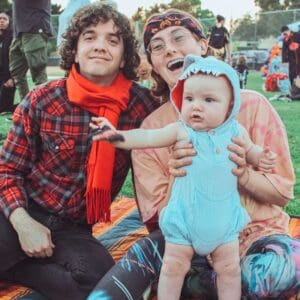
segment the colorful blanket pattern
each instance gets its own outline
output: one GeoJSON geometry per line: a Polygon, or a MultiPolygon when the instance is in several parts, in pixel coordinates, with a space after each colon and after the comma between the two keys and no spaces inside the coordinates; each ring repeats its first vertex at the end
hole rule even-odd
{"type": "MultiPolygon", "coordinates": [[[[111,217],[112,221],[108,224],[100,223],[94,225],[93,231],[94,235],[109,250],[115,260],[119,260],[135,241],[147,234],[147,230],[141,222],[135,201],[131,198],[120,198],[113,202],[112,206],[111,217]]],[[[4,282],[0,282],[0,299],[3,300],[37,300],[40,298],[38,294],[28,288],[19,285],[11,284],[4,282]]],[[[289,227],[292,236],[300,239],[300,217],[292,217],[289,227]]],[[[296,296],[289,299],[290,300],[296,300],[300,295],[296,296]]]]}

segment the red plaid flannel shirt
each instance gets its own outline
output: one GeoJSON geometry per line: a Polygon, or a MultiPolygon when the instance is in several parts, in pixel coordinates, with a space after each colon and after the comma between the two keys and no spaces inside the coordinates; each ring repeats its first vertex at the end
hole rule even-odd
{"type": "MultiPolygon", "coordinates": [[[[64,217],[80,221],[85,220],[85,200],[84,196],[86,185],[86,166],[91,144],[89,124],[92,114],[71,103],[67,99],[65,79],[59,79],[36,88],[26,96],[17,108],[13,117],[13,125],[9,132],[0,154],[0,209],[8,217],[15,208],[22,207],[26,208],[28,200],[32,199],[48,211],[64,217]]],[[[149,91],[134,82],[130,91],[130,99],[127,110],[122,113],[119,120],[118,128],[125,129],[137,128],[148,114],[158,107],[158,102],[151,97],[149,91]]],[[[129,151],[117,149],[116,154],[112,184],[112,199],[117,195],[127,175],[131,163],[129,151]]]]}

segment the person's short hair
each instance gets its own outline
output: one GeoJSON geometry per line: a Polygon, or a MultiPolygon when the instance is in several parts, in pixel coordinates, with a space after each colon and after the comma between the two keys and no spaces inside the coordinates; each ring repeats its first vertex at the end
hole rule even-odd
{"type": "Polygon", "coordinates": [[[140,58],[138,54],[138,43],[135,37],[129,21],[127,17],[116,10],[111,5],[103,4],[92,4],[83,7],[76,12],[70,20],[70,24],[64,33],[62,34],[63,40],[59,48],[59,52],[61,56],[60,67],[68,73],[75,62],[75,54],[77,47],[79,37],[84,29],[92,25],[96,26],[99,22],[104,24],[111,20],[112,20],[118,29],[118,33],[123,40],[124,44],[124,60],[125,64],[121,71],[127,79],[136,79],[136,74],[135,69],[140,65],[140,58]]]}
{"type": "Polygon", "coordinates": [[[286,31],[290,30],[288,26],[286,25],[285,25],[281,27],[281,33],[282,33],[286,31]]]}
{"type": "Polygon", "coordinates": [[[217,15],[216,18],[217,22],[220,22],[225,20],[225,18],[221,15],[217,15]]]}

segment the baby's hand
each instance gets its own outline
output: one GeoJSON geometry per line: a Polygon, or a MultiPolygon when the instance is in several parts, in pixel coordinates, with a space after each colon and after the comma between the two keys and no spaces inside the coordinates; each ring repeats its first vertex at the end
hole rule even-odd
{"type": "Polygon", "coordinates": [[[101,140],[105,140],[111,143],[117,142],[120,141],[124,141],[124,137],[118,133],[116,129],[106,118],[100,117],[92,117],[92,123],[90,123],[90,127],[92,128],[92,138],[94,141],[101,140]]]}
{"type": "Polygon", "coordinates": [[[266,173],[271,173],[274,168],[275,168],[276,162],[277,154],[272,151],[267,147],[266,147],[261,154],[261,155],[258,162],[258,167],[257,165],[258,170],[263,172],[266,173]]]}

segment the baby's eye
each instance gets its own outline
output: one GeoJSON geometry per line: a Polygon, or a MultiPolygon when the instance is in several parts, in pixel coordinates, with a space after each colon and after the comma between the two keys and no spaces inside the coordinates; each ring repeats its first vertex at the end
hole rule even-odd
{"type": "Polygon", "coordinates": [[[212,98],[206,98],[205,101],[209,103],[212,102],[214,102],[216,100],[212,98]]]}
{"type": "Polygon", "coordinates": [[[185,96],[185,100],[189,102],[193,101],[193,97],[189,96],[187,96],[186,98],[185,96]]]}

